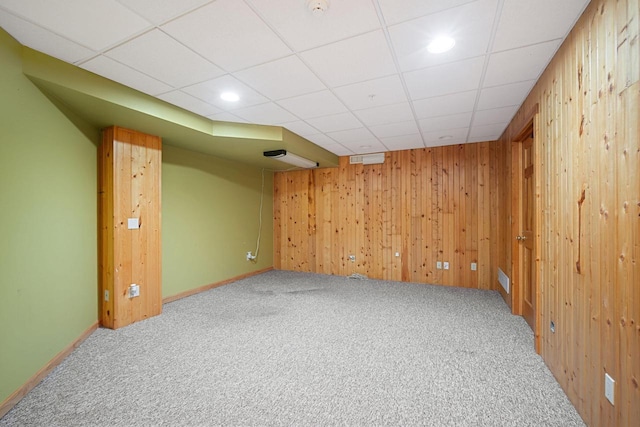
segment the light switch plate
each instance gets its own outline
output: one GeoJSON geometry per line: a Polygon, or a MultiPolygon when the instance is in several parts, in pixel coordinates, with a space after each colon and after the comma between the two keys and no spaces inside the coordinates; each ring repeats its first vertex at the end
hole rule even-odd
{"type": "Polygon", "coordinates": [[[128,226],[128,229],[138,229],[140,228],[139,223],[139,218],[128,218],[128,223],[127,221],[128,226]]]}
{"type": "Polygon", "coordinates": [[[614,397],[615,381],[609,374],[605,373],[605,396],[609,401],[613,406],[614,404],[614,397]]]}
{"type": "Polygon", "coordinates": [[[471,270],[473,271],[477,271],[477,263],[473,262],[472,264],[471,262],[471,270]]]}
{"type": "Polygon", "coordinates": [[[449,262],[444,262],[443,264],[443,268],[446,270],[449,270],[449,262]]]}
{"type": "Polygon", "coordinates": [[[442,263],[441,261],[437,261],[436,266],[437,269],[442,269],[442,263]]]}

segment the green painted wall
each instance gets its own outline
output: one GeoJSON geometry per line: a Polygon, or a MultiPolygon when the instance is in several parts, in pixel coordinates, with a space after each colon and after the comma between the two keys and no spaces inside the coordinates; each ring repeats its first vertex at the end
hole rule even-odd
{"type": "Polygon", "coordinates": [[[163,296],[168,297],[181,292],[273,266],[273,173],[265,172],[260,253],[255,263],[246,261],[246,251],[255,252],[258,232],[261,185],[261,170],[256,168],[171,146],[163,145],[162,193],[163,296]]]}
{"type": "Polygon", "coordinates": [[[0,402],[5,399],[97,320],[97,256],[96,145],[99,134],[96,129],[88,138],[86,126],[82,132],[36,88],[22,73],[21,46],[0,29],[0,161],[0,402]]]}
{"type": "MultiPolygon", "coordinates": [[[[74,341],[97,320],[97,147],[101,133],[59,103],[44,96],[22,73],[22,47],[0,28],[0,235],[0,403],[24,384],[56,355],[74,341]]],[[[162,200],[163,297],[172,296],[182,292],[273,266],[273,174],[265,171],[262,235],[260,253],[256,262],[246,262],[246,251],[255,251],[258,230],[261,187],[261,169],[167,145],[163,145],[162,200]]]]}

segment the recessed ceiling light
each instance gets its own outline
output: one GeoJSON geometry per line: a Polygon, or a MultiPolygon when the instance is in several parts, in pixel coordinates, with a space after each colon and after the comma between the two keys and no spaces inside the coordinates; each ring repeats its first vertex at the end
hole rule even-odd
{"type": "Polygon", "coordinates": [[[220,95],[220,97],[221,99],[229,102],[236,102],[240,99],[239,95],[233,92],[225,92],[220,95]]]}
{"type": "Polygon", "coordinates": [[[454,47],[456,41],[452,38],[447,36],[439,36],[433,40],[428,44],[427,49],[430,53],[438,54],[439,53],[443,53],[450,50],[454,47]]]}

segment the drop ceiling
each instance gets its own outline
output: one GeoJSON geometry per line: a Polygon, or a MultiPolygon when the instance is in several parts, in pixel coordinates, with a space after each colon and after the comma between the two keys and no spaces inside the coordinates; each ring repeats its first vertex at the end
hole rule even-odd
{"type": "Polygon", "coordinates": [[[24,45],[212,120],[280,126],[339,156],[492,140],[497,140],[584,9],[589,0],[328,0],[325,13],[313,13],[304,0],[0,0],[0,26],[24,45]],[[430,54],[425,47],[430,40],[444,33],[457,40],[453,49],[443,54],[430,54]],[[221,100],[220,95],[231,90],[241,97],[234,103],[221,100]]]}

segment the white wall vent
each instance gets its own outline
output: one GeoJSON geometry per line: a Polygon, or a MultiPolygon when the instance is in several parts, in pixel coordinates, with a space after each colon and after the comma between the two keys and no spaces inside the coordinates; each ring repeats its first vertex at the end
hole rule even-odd
{"type": "Polygon", "coordinates": [[[510,290],[510,280],[506,274],[499,268],[498,269],[498,280],[502,287],[503,287],[507,294],[509,294],[510,290]]]}
{"type": "Polygon", "coordinates": [[[350,164],[361,164],[366,165],[379,164],[383,164],[385,159],[385,153],[373,153],[375,154],[355,155],[350,157],[350,164]]]}

